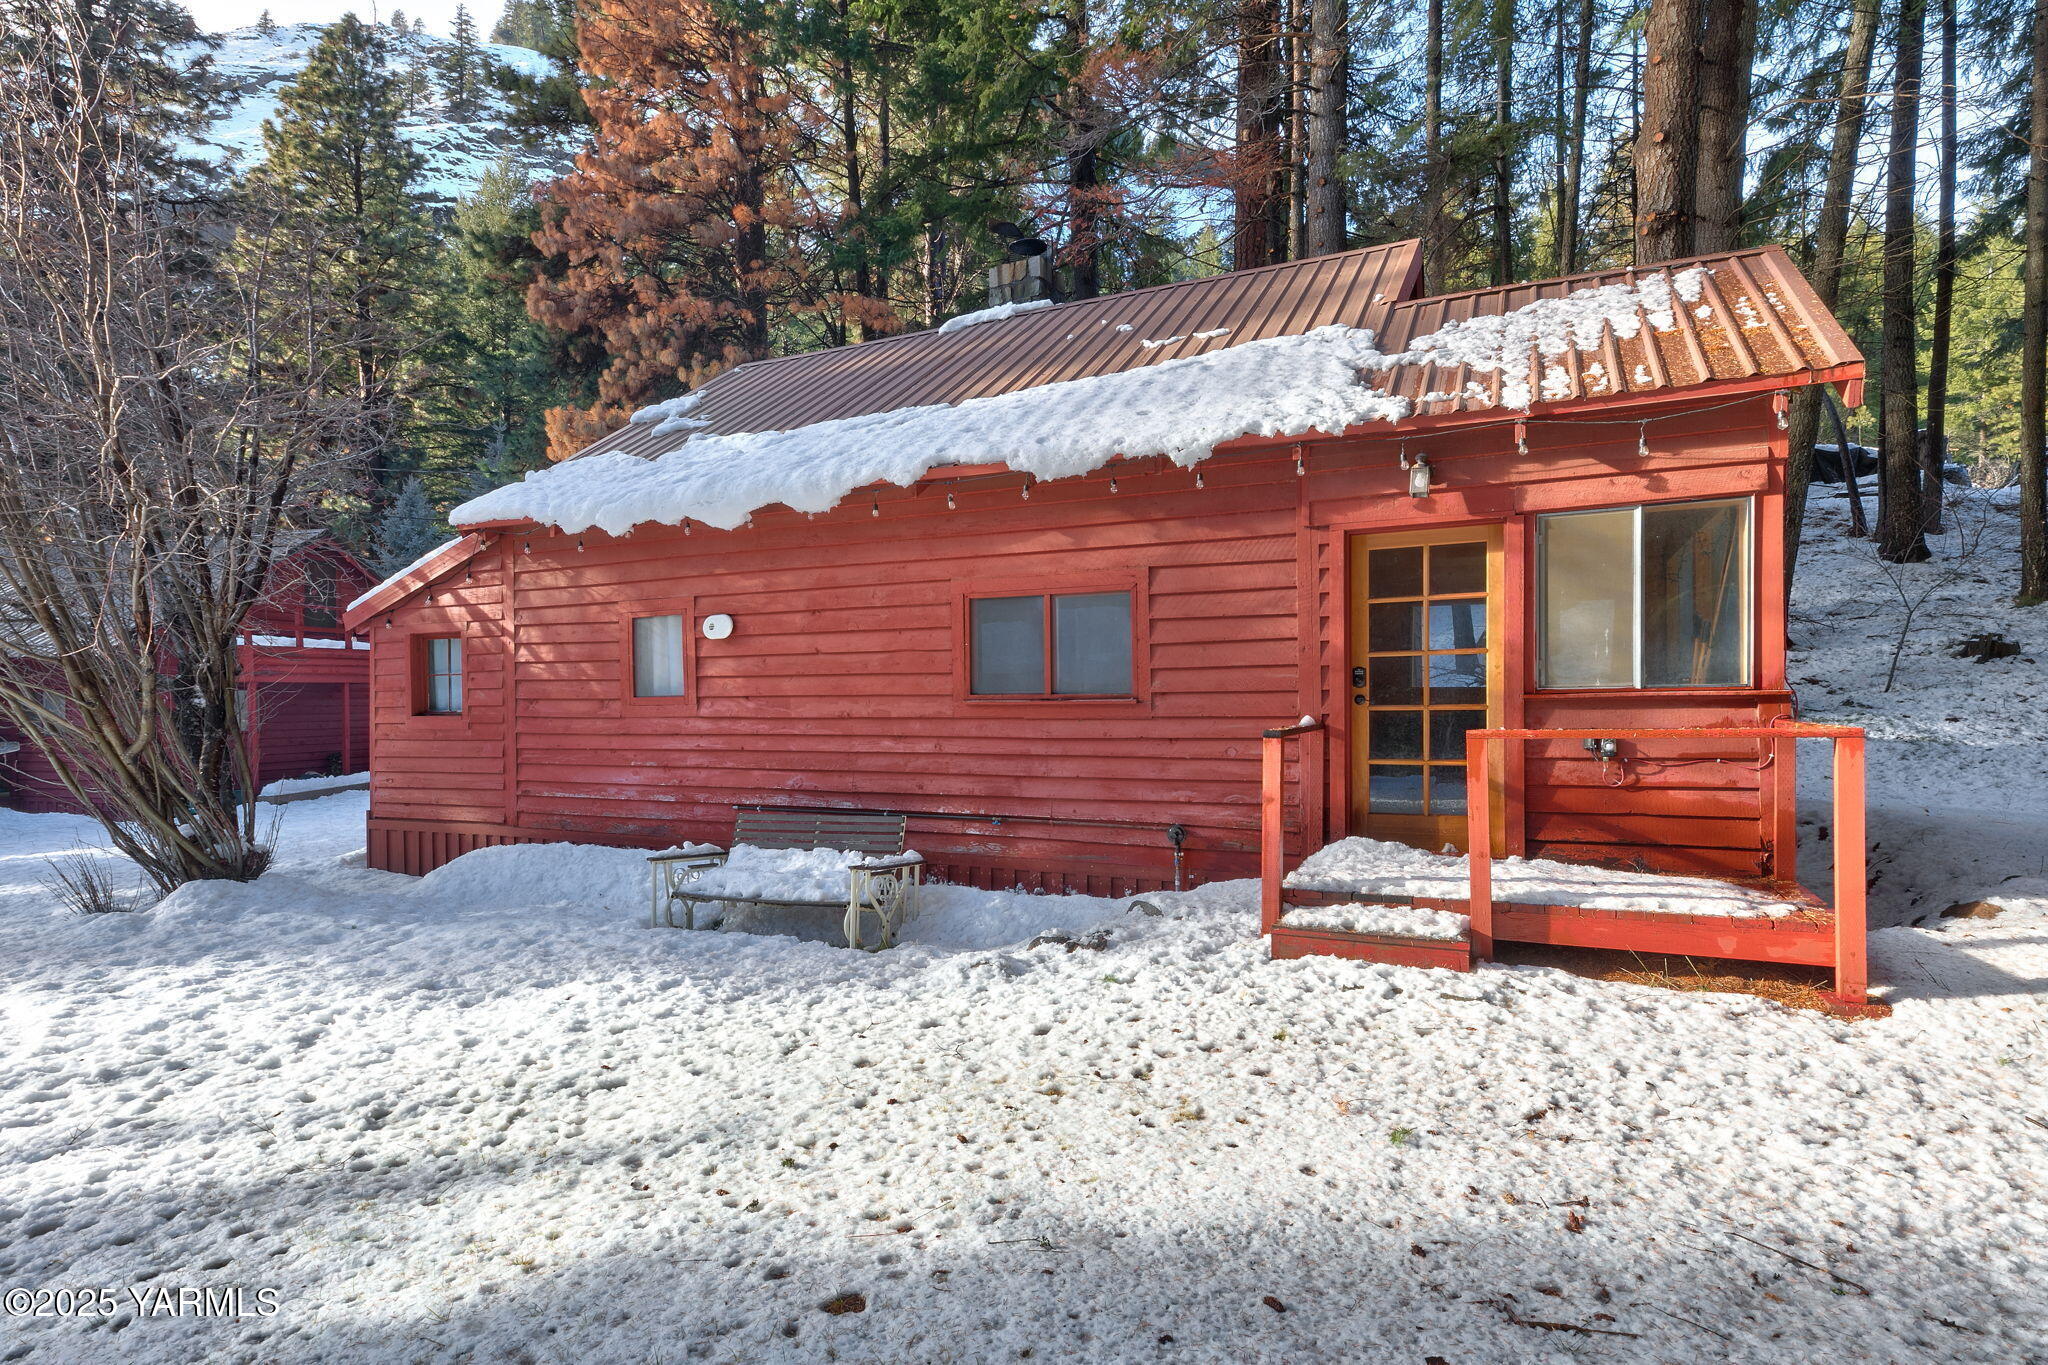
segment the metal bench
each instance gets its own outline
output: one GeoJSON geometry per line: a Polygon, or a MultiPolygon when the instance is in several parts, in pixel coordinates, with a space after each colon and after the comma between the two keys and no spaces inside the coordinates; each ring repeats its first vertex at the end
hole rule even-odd
{"type": "Polygon", "coordinates": [[[901,814],[848,810],[812,812],[760,807],[737,807],[732,844],[773,850],[830,849],[860,852],[870,856],[848,866],[849,887],[844,899],[787,900],[735,891],[711,891],[692,888],[708,871],[726,865],[731,852],[707,844],[650,856],[652,883],[651,927],[695,928],[697,907],[742,905],[843,911],[843,928],[850,947],[860,948],[861,915],[872,912],[880,922],[879,949],[891,946],[902,919],[915,908],[923,872],[923,857],[905,851],[908,818],[901,814]],[[675,912],[680,905],[683,918],[678,926],[675,912]]]}

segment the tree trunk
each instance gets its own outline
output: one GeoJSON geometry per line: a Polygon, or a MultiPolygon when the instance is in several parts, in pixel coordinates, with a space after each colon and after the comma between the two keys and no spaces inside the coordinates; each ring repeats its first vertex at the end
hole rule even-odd
{"type": "MultiPolygon", "coordinates": [[[[846,184],[847,208],[852,231],[856,235],[853,292],[865,298],[874,298],[873,277],[865,228],[867,223],[860,141],[860,127],[856,97],[856,75],[852,54],[852,39],[846,0],[839,0],[837,11],[841,49],[838,73],[839,93],[838,119],[846,184]]],[[[866,327],[861,325],[862,340],[867,336],[866,327]]]]}
{"type": "MultiPolygon", "coordinates": [[[[1067,148],[1066,210],[1068,285],[1071,298],[1095,298],[1100,292],[1101,231],[1100,162],[1093,96],[1078,81],[1070,89],[1071,107],[1066,130],[1067,148]]],[[[1091,33],[1088,0],[1070,0],[1069,38],[1077,55],[1085,56],[1090,49],[1091,33]]]]}
{"type": "MultiPolygon", "coordinates": [[[[1816,232],[1810,282],[1821,301],[1832,309],[1838,301],[1857,155],[1863,135],[1868,99],[1868,86],[1879,16],[1879,0],[1853,0],[1838,91],[1838,108],[1832,136],[1825,189],[1816,232]]],[[[1796,562],[1810,482],[1821,394],[1811,386],[1796,393],[1790,410],[1789,455],[1785,514],[1788,594],[1796,562]]]]}
{"type": "Polygon", "coordinates": [[[1922,532],[1918,445],[1918,368],[1914,291],[1916,228],[1914,202],[1925,9],[1926,0],[1901,0],[1887,159],[1882,290],[1881,380],[1883,388],[1881,452],[1881,505],[1877,539],[1880,556],[1894,562],[1918,562],[1930,557],[1922,532]]]}
{"type": "Polygon", "coordinates": [[[1646,59],[1641,85],[1644,107],[1634,150],[1636,206],[1635,257],[1637,264],[1650,264],[1692,255],[1699,140],[1698,79],[1701,0],[1652,0],[1644,35],[1646,59]]]}
{"type": "Polygon", "coordinates": [[[1241,270],[1281,260],[1285,243],[1286,199],[1282,192],[1284,103],[1280,97],[1280,9],[1278,0],[1238,0],[1236,103],[1238,167],[1234,198],[1233,267],[1241,270]]]}
{"type": "Polygon", "coordinates": [[[1313,0],[1309,65],[1307,156],[1307,224],[1305,255],[1316,256],[1344,250],[1346,244],[1345,199],[1338,163],[1345,137],[1345,113],[1348,78],[1348,0],[1313,0]]]}
{"type": "Polygon", "coordinates": [[[1447,174],[1442,148],[1442,117],[1444,37],[1444,0],[1428,0],[1426,15],[1423,128],[1424,155],[1422,277],[1420,288],[1424,295],[1445,291],[1448,268],[1448,254],[1444,222],[1446,203],[1445,182],[1447,174]]]}
{"type": "Polygon", "coordinates": [[[1307,74],[1305,68],[1307,37],[1304,27],[1307,17],[1308,0],[1287,0],[1282,41],[1285,98],[1284,153],[1286,198],[1284,231],[1286,259],[1297,259],[1305,253],[1307,224],[1306,121],[1307,74]]]}
{"type": "Polygon", "coordinates": [[[1495,0],[1493,43],[1495,64],[1493,250],[1493,284],[1506,285],[1515,281],[1512,233],[1513,193],[1513,66],[1516,8],[1515,0],[1495,0]]]}
{"type": "Polygon", "coordinates": [[[1699,160],[1695,190],[1694,253],[1725,251],[1738,247],[1756,17],[1755,0],[1731,0],[1707,5],[1699,74],[1699,160]]]}
{"type": "Polygon", "coordinates": [[[1583,174],[1594,13],[1593,0],[1578,0],[1577,29],[1572,56],[1570,113],[1561,181],[1558,232],[1557,271],[1561,276],[1576,273],[1578,266],[1579,221],[1583,174]]]}
{"type": "Polygon", "coordinates": [[[2023,341],[2019,473],[2021,546],[2020,601],[2029,605],[2048,600],[2048,459],[2044,459],[2044,446],[2048,446],[2048,0],[2035,0],[2031,48],[2030,145],[2027,180],[2023,291],[2023,341]]]}
{"type": "Polygon", "coordinates": [[[1956,216],[1958,162],[1957,61],[1958,22],[1956,0],[1941,0],[1940,28],[1942,39],[1940,102],[1941,130],[1936,259],[1927,390],[1927,411],[1922,449],[1923,528],[1930,533],[1941,533],[1944,491],[1942,476],[1948,445],[1946,430],[1954,293],[1958,267],[1956,216]]]}

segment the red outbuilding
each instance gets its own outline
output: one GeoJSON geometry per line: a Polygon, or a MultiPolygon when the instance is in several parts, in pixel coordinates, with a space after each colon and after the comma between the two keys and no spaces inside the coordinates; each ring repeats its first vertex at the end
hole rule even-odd
{"type": "Polygon", "coordinates": [[[1836,846],[1860,860],[1833,909],[1795,889],[1794,738],[1839,739],[1846,795],[1860,783],[1860,734],[1797,728],[1785,671],[1785,415],[1792,390],[1823,383],[1860,402],[1862,358],[1783,253],[1771,247],[1560,280],[1419,299],[1416,244],[1400,243],[1087,300],[999,311],[965,325],[740,366],[553,467],[456,510],[461,539],[363,597],[346,618],[373,641],[371,865],[417,874],[482,845],[568,839],[645,846],[728,838],[736,805],[900,811],[937,878],[1116,895],[1263,874],[1272,949],[1463,965],[1510,939],[1835,965],[1844,1000],[1862,999],[1860,790],[1839,810],[1836,846]],[[1516,867],[1500,857],[1718,878],[1793,901],[1766,916],[1507,900],[1516,867]],[[1422,849],[1465,848],[1477,830],[1483,856],[1458,865],[1464,896],[1339,894],[1283,885],[1302,856],[1353,835],[1422,849]],[[1448,944],[1293,914],[1332,900],[1456,908],[1472,923],[1448,944]]]}
{"type": "MultiPolygon", "coordinates": [[[[242,694],[249,718],[249,743],[259,785],[284,778],[359,771],[368,761],[370,653],[367,640],[342,628],[342,607],[376,582],[375,575],[341,544],[322,531],[302,531],[279,556],[265,598],[250,612],[240,644],[242,694]]],[[[80,808],[36,743],[0,721],[0,781],[5,783],[7,805],[26,811],[75,811],[80,808]]]]}

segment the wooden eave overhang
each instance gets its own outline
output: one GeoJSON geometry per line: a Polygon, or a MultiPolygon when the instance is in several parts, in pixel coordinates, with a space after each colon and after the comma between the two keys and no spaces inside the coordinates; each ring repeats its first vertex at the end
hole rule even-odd
{"type": "Polygon", "coordinates": [[[452,571],[461,567],[494,541],[492,535],[480,530],[471,530],[444,546],[423,562],[401,576],[385,581],[343,612],[343,629],[347,631],[361,630],[379,612],[390,610],[452,571]]]}

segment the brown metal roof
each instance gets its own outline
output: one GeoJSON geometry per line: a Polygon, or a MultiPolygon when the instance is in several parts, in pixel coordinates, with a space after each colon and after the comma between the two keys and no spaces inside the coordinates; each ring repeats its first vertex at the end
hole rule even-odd
{"type": "MultiPolygon", "coordinates": [[[[722,373],[704,386],[690,417],[706,420],[710,432],[722,434],[798,428],[823,421],[1012,392],[1068,380],[1117,373],[1269,337],[1298,334],[1335,323],[1383,332],[1396,305],[1412,295],[1419,281],[1418,243],[1406,241],[1055,305],[947,332],[927,331],[747,364],[722,373]]],[[[651,456],[683,444],[689,432],[656,437],[645,423],[628,425],[578,454],[621,451],[651,456]]]]}
{"type": "Polygon", "coordinates": [[[1559,279],[1406,301],[1394,309],[1379,345],[1389,354],[1404,350],[1416,339],[1472,317],[1505,315],[1535,302],[1605,285],[1633,285],[1648,275],[1702,270],[1697,299],[1673,298],[1668,328],[1660,331],[1639,305],[1636,334],[1623,338],[1606,326],[1596,347],[1545,356],[1532,347],[1526,372],[1515,374],[1460,365],[1408,364],[1384,372],[1376,381],[1384,390],[1410,398],[1415,416],[1436,416],[1500,407],[1503,384],[1519,380],[1538,405],[1595,402],[1630,394],[1683,388],[1708,382],[1827,374],[1842,367],[1861,367],[1862,356],[1780,247],[1768,246],[1633,269],[1610,270],[1559,279]]]}

